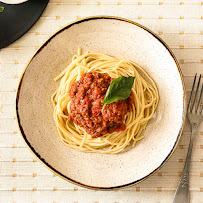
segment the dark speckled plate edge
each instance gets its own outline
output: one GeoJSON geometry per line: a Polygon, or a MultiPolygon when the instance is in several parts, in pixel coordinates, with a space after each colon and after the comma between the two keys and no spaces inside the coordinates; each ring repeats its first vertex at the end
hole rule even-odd
{"type": "Polygon", "coordinates": [[[29,149],[42,164],[56,175],[76,185],[90,189],[97,190],[116,190],[129,187],[139,183],[145,180],[156,172],[168,161],[175,150],[178,144],[184,128],[186,117],[186,90],[184,84],[183,76],[181,71],[180,66],[175,56],[172,51],[166,43],[158,36],[153,32],[147,28],[133,21],[126,19],[118,17],[110,16],[93,16],[85,18],[70,23],[61,28],[46,40],[36,52],[30,60],[26,66],[21,76],[21,78],[19,82],[16,99],[16,115],[18,126],[24,141],[29,149]],[[96,187],[84,184],[76,181],[64,175],[51,166],[42,158],[39,155],[28,141],[21,125],[18,110],[18,106],[19,96],[24,74],[26,70],[26,69],[32,60],[56,35],[75,24],[78,24],[82,22],[91,20],[95,20],[97,19],[110,19],[123,21],[127,23],[130,23],[141,28],[145,30],[151,34],[158,40],[159,40],[168,51],[174,60],[176,64],[182,83],[183,93],[183,104],[182,123],[181,127],[177,136],[176,143],[175,141],[174,145],[168,155],[160,165],[153,171],[146,176],[140,179],[124,185],[121,185],[113,187],[96,187]]]}

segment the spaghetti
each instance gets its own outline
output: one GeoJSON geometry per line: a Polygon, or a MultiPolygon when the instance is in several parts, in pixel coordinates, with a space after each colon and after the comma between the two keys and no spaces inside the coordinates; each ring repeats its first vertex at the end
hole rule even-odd
{"type": "Polygon", "coordinates": [[[78,49],[77,55],[74,55],[71,62],[66,69],[61,72],[54,80],[55,81],[61,79],[59,87],[54,93],[51,98],[54,108],[54,118],[61,140],[68,146],[77,150],[84,152],[109,153],[118,153],[131,143],[133,148],[138,141],[145,137],[140,134],[145,129],[148,122],[153,115],[158,104],[159,98],[158,90],[155,83],[145,71],[142,67],[128,60],[115,58],[104,54],[96,53],[87,53],[81,54],[81,49],[78,49]],[[117,78],[121,76],[135,76],[135,81],[132,88],[132,110],[125,116],[124,123],[127,127],[124,131],[105,134],[100,137],[94,138],[81,127],[73,122],[69,122],[68,116],[71,111],[70,105],[71,103],[71,98],[69,94],[69,90],[74,82],[79,81],[83,73],[94,72],[106,74],[113,78],[117,78]]]}

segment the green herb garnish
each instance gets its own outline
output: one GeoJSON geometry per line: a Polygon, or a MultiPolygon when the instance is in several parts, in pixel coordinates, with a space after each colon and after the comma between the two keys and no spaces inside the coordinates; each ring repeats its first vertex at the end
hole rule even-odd
{"type": "Polygon", "coordinates": [[[104,109],[106,105],[106,104],[110,104],[118,100],[125,99],[126,99],[130,96],[132,87],[134,82],[135,77],[130,76],[128,77],[121,76],[121,77],[114,79],[111,83],[106,93],[105,97],[103,101],[103,104],[102,113],[104,109]]]}
{"type": "Polygon", "coordinates": [[[4,11],[4,7],[0,6],[0,12],[3,12],[4,11]]]}

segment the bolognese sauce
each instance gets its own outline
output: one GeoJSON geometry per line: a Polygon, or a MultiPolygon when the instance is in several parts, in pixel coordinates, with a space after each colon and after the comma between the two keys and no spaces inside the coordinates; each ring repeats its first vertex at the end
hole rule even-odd
{"type": "Polygon", "coordinates": [[[119,100],[110,104],[107,104],[102,113],[103,102],[107,90],[113,78],[112,78],[106,74],[103,74],[94,72],[90,72],[84,74],[79,81],[74,82],[71,86],[69,93],[70,97],[72,98],[70,106],[70,112],[68,118],[68,120],[73,122],[77,125],[83,128],[89,134],[94,138],[101,136],[108,133],[118,132],[126,130],[126,126],[123,122],[126,114],[132,110],[132,94],[125,100],[119,100]]]}

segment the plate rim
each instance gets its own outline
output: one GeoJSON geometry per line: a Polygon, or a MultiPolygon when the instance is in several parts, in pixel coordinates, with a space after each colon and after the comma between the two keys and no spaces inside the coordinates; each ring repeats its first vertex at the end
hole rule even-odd
{"type": "Polygon", "coordinates": [[[20,134],[27,147],[36,158],[41,163],[48,169],[56,175],[65,180],[78,186],[79,186],[90,189],[97,190],[101,190],[105,191],[110,190],[117,190],[122,188],[126,188],[137,184],[145,180],[151,176],[156,172],[162,168],[171,157],[177,146],[181,137],[185,123],[187,110],[186,107],[186,89],[184,83],[183,75],[178,62],[174,54],[170,48],[159,36],[149,29],[142,25],[138,23],[131,20],[129,20],[125,18],[114,16],[99,15],[97,16],[91,16],[87,17],[77,20],[71,22],[65,25],[60,28],[55,32],[48,37],[35,52],[30,59],[26,65],[21,75],[18,85],[16,97],[16,106],[15,110],[16,116],[16,120],[20,134]],[[25,134],[23,129],[20,123],[20,120],[18,112],[18,107],[19,95],[24,75],[26,70],[30,63],[33,59],[47,44],[53,38],[58,34],[68,28],[76,24],[91,20],[95,20],[98,19],[109,19],[123,21],[127,23],[130,23],[143,29],[152,35],[158,40],[160,41],[170,54],[176,64],[177,69],[180,76],[183,92],[183,102],[182,123],[177,138],[171,150],[167,156],[162,162],[159,166],[150,173],[144,177],[138,180],[122,185],[110,187],[98,187],[94,186],[86,185],[83,183],[78,182],[66,176],[54,168],[41,157],[28,141],[25,134]]]}

